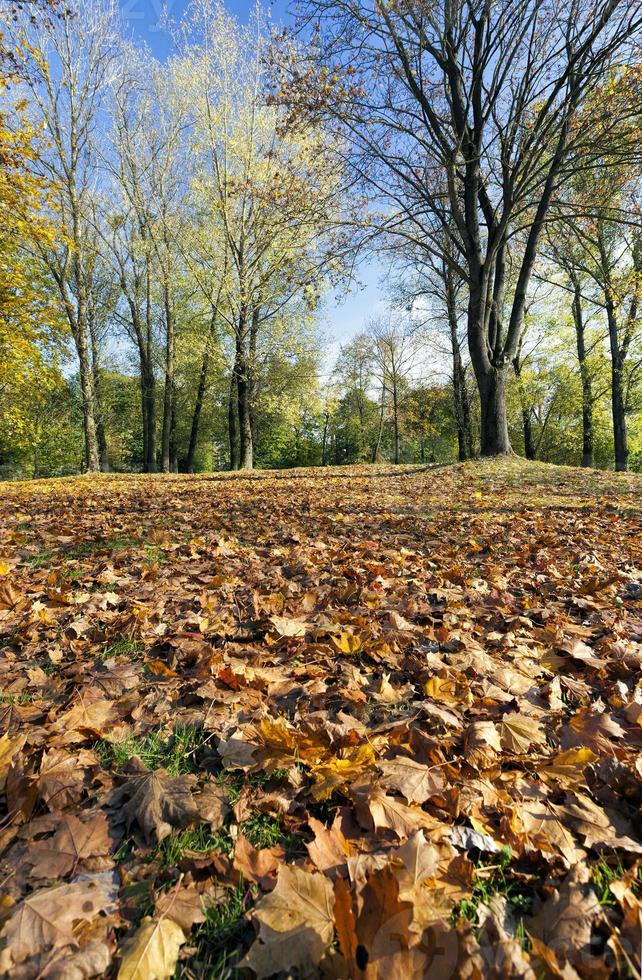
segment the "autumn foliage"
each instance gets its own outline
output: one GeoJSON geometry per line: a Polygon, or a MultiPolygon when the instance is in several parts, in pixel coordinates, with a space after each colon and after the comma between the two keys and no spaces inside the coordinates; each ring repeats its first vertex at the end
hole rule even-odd
{"type": "Polygon", "coordinates": [[[162,978],[290,975],[355,978],[627,976],[640,971],[642,552],[641,481],[514,461],[404,471],[387,467],[208,477],[93,477],[7,486],[0,502],[0,784],[2,792],[0,970],[4,976],[162,978]]]}

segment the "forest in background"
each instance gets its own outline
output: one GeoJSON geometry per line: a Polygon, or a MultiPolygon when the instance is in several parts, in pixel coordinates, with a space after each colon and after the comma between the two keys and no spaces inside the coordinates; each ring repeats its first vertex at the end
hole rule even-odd
{"type": "Polygon", "coordinates": [[[195,471],[390,462],[429,462],[515,451],[533,460],[642,470],[642,373],[640,191],[640,11],[636,3],[472,4],[441,4],[443,19],[418,6],[387,14],[375,4],[299,3],[293,32],[276,32],[261,7],[242,25],[217,0],[195,0],[171,30],[174,54],[163,64],[130,39],[113,0],[6,4],[2,46],[0,230],[0,473],[5,477],[55,476],[87,471],[195,471]],[[341,345],[333,338],[332,307],[337,297],[358,288],[359,269],[376,255],[385,272],[386,304],[341,345]]]}

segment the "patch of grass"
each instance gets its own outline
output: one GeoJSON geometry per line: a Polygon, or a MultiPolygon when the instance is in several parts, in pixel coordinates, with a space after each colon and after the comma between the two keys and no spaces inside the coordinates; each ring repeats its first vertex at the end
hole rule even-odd
{"type": "Polygon", "coordinates": [[[591,878],[597,894],[600,905],[604,907],[617,907],[618,903],[610,890],[611,883],[619,879],[625,874],[625,870],[618,858],[616,865],[611,866],[605,858],[601,858],[591,869],[591,878]]]}
{"type": "Polygon", "coordinates": [[[125,656],[130,660],[141,660],[145,649],[142,642],[133,640],[123,636],[111,641],[101,654],[101,659],[107,659],[111,657],[125,656]]]}
{"type": "Polygon", "coordinates": [[[15,704],[22,705],[30,703],[33,699],[33,694],[27,692],[23,692],[19,694],[0,694],[0,704],[8,704],[10,705],[15,704]]]}
{"type": "Polygon", "coordinates": [[[165,866],[174,867],[180,862],[186,852],[204,853],[214,850],[220,850],[229,854],[233,849],[233,842],[231,836],[224,828],[217,832],[212,832],[208,824],[203,823],[194,828],[166,837],[157,847],[156,854],[165,866]]]}
{"type": "Polygon", "coordinates": [[[46,550],[25,560],[24,564],[35,570],[42,568],[50,562],[53,555],[53,551],[46,550]]]}
{"type": "Polygon", "coordinates": [[[198,754],[205,743],[204,733],[193,725],[177,724],[169,738],[164,738],[161,732],[151,732],[143,736],[130,738],[118,743],[113,743],[102,740],[96,744],[95,749],[105,768],[122,769],[133,756],[138,756],[145,765],[151,770],[163,768],[172,776],[198,772],[198,754]]]}
{"type": "Polygon", "coordinates": [[[194,938],[196,951],[190,959],[178,964],[175,976],[176,980],[192,980],[192,978],[206,978],[210,980],[235,980],[239,975],[237,966],[249,943],[253,932],[245,916],[245,904],[249,894],[247,887],[242,881],[235,891],[231,892],[226,901],[207,910],[205,922],[197,929],[194,938]]]}
{"type": "Polygon", "coordinates": [[[521,927],[523,934],[523,917],[532,911],[532,894],[525,890],[524,884],[512,875],[510,865],[512,855],[509,848],[503,848],[495,861],[491,863],[480,861],[477,867],[472,894],[469,899],[464,899],[453,911],[451,918],[453,925],[463,918],[476,923],[480,904],[487,904],[494,895],[503,895],[507,900],[509,909],[518,920],[518,934],[521,927]]]}

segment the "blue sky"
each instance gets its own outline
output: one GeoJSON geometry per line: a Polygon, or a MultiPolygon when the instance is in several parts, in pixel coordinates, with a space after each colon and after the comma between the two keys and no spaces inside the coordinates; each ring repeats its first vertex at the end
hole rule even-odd
{"type": "MultiPolygon", "coordinates": [[[[361,286],[355,285],[349,295],[338,301],[330,297],[326,301],[320,324],[324,335],[332,341],[328,351],[328,360],[333,360],[339,345],[363,329],[367,320],[382,308],[382,291],[379,285],[382,271],[377,262],[373,260],[360,266],[358,276],[361,286]]],[[[158,58],[166,58],[170,51],[170,43],[161,26],[165,11],[173,19],[180,19],[190,0],[119,0],[126,27],[134,38],[144,39],[158,58]]],[[[229,0],[226,7],[240,19],[246,20],[255,4],[238,0],[229,0]]],[[[271,4],[272,18],[277,21],[287,21],[288,0],[276,0],[271,4]]]]}

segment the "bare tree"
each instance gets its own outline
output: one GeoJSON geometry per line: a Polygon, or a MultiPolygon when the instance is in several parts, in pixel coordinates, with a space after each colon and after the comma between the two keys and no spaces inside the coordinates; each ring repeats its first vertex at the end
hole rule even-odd
{"type": "MultiPolygon", "coordinates": [[[[469,349],[481,399],[481,451],[484,456],[511,452],[506,411],[506,381],[520,339],[525,303],[543,228],[569,178],[595,165],[613,128],[609,110],[593,97],[602,80],[635,60],[642,19],[641,0],[446,0],[392,4],[345,0],[301,0],[298,6],[304,23],[319,23],[310,45],[309,69],[288,75],[280,91],[297,113],[332,116],[349,144],[353,171],[373,199],[388,206],[382,217],[374,216],[375,231],[389,234],[439,256],[444,233],[451,243],[449,263],[468,286],[467,330],[469,349]],[[506,279],[509,257],[513,268],[510,285],[506,279]]],[[[623,164],[638,143],[633,123],[622,127],[613,164],[623,164]]],[[[620,117],[638,112],[622,102],[618,109],[620,117]]]]}
{"type": "MultiPolygon", "coordinates": [[[[389,396],[394,440],[394,461],[397,465],[401,459],[401,414],[411,374],[416,361],[417,349],[416,340],[412,333],[402,330],[393,321],[393,313],[388,318],[375,320],[369,327],[368,333],[372,341],[372,356],[375,374],[379,381],[382,394],[382,408],[386,392],[389,396]]],[[[381,440],[381,427],[378,444],[381,440]]]]}

